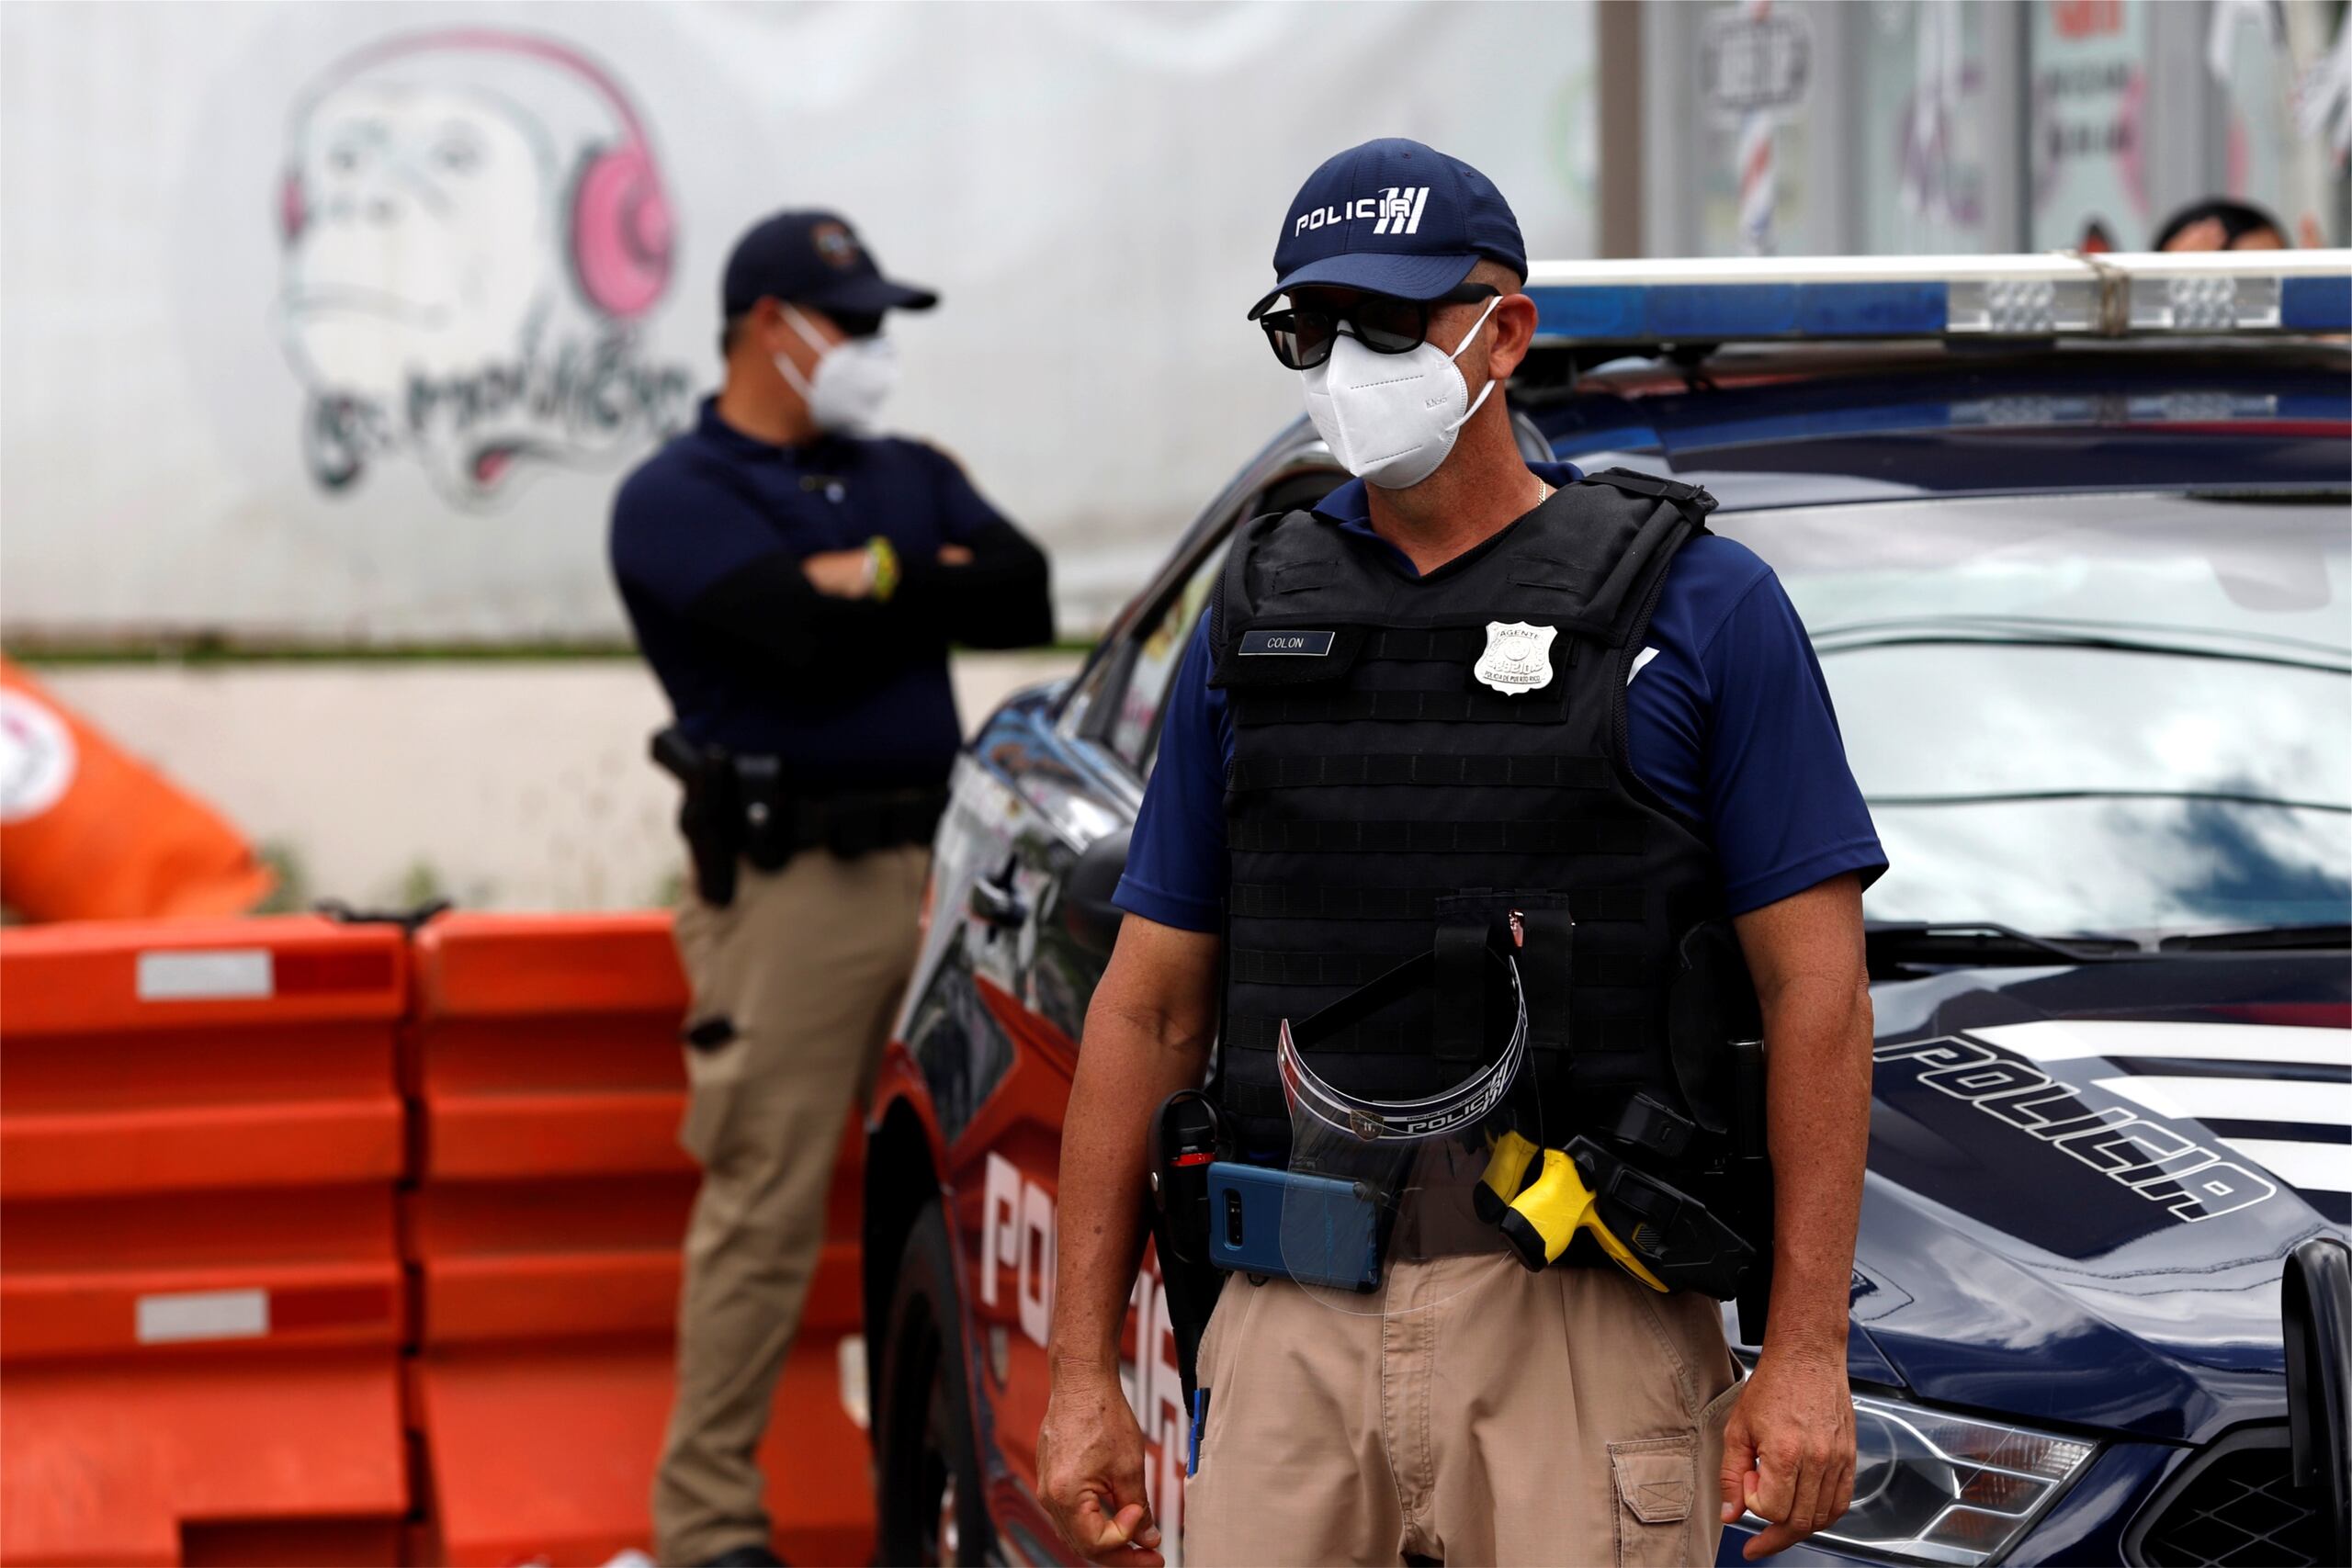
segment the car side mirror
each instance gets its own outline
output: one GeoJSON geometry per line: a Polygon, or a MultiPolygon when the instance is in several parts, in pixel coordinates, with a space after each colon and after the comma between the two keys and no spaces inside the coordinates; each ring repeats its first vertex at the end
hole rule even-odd
{"type": "Polygon", "coordinates": [[[1082,947],[1107,957],[1114,947],[1124,913],[1111,902],[1127,860],[1131,829],[1123,829],[1098,839],[1080,855],[1066,880],[1060,902],[1060,918],[1067,933],[1082,947]]]}

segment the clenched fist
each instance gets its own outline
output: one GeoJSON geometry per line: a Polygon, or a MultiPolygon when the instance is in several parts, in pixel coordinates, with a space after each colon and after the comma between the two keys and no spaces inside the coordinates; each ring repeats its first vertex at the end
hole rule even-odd
{"type": "Polygon", "coordinates": [[[1146,1443],[1116,1376],[1104,1371],[1057,1367],[1037,1446],[1041,1497],[1067,1547],[1086,1561],[1125,1568],[1156,1568],[1164,1563],[1145,1484],[1146,1443]]]}

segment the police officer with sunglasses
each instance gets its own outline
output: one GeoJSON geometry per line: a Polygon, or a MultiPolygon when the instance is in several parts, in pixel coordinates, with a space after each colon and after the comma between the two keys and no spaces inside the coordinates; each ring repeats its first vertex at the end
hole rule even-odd
{"type": "Polygon", "coordinates": [[[1838,1518],[1852,1494],[1855,1435],[1845,1367],[1849,1278],[1865,1156],[1871,1034],[1860,893],[1885,866],[1803,627],[1769,567],[1705,527],[1706,492],[1648,475],[1526,462],[1514,439],[1503,386],[1527,359],[1538,324],[1516,218],[1480,172],[1419,142],[1387,139],[1348,150],[1315,171],[1282,220],[1272,291],[1251,310],[1348,481],[1314,506],[1243,525],[1178,673],[1117,901],[1128,915],[1091,1007],[1064,1123],[1049,1405],[1039,1438],[1040,1494],[1069,1550],[1101,1563],[1161,1562],[1179,1499],[1145,1483],[1143,1436],[1119,1383],[1123,1325],[1141,1247],[1147,1155],[1186,1090],[1207,1085],[1214,1258],[1272,1226],[1280,1234],[1225,1275],[1193,1363],[1191,1433],[1155,1432],[1193,1456],[1181,1516],[1187,1563],[1707,1562],[1743,1507],[1770,1521],[1747,1555],[1774,1551],[1838,1518]],[[1386,1141],[1458,1083],[1492,1086],[1510,1122],[1399,1152],[1404,1179],[1331,1180],[1343,1140],[1386,1141]],[[1744,1382],[1726,1348],[1718,1299],[1769,1293],[1760,1361],[1744,1382]],[[1506,959],[1521,1008],[1505,1055],[1478,1027],[1482,980],[1506,959]],[[1428,1177],[1467,1146],[1469,1179],[1450,1192],[1428,1177]],[[1736,1152],[1747,1107],[1770,1174],[1736,1152]]]}

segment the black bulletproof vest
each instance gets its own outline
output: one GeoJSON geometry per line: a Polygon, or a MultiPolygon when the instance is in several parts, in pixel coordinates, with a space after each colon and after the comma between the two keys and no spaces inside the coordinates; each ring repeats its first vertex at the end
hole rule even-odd
{"type": "MultiPolygon", "coordinates": [[[[1219,1100],[1248,1156],[1278,1157],[1289,1133],[1273,1054],[1279,1020],[1301,1020],[1408,959],[1436,949],[1439,975],[1477,975],[1512,911],[1522,911],[1526,943],[1518,953],[1547,1144],[1611,1122],[1637,1091],[1716,1134],[1724,1126],[1716,1056],[1727,1024],[1716,1003],[1729,937],[1715,858],[1702,836],[1635,778],[1628,767],[1624,690],[1670,560],[1714,505],[1702,490],[1612,469],[1562,490],[1490,540],[1417,580],[1398,570],[1381,544],[1304,511],[1254,520],[1238,535],[1211,610],[1216,685],[1227,691],[1236,744],[1226,795],[1230,878],[1219,1100]],[[1520,684],[1508,694],[1474,675],[1494,640],[1492,665],[1520,684]]],[[[1476,979],[1384,1010],[1315,1047],[1319,1072],[1343,1089],[1375,1099],[1413,1099],[1459,1080],[1493,1048],[1476,979]]]]}

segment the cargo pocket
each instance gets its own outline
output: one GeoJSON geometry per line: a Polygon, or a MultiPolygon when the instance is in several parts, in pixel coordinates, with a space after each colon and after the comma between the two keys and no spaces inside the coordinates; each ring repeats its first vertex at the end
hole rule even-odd
{"type": "Polygon", "coordinates": [[[686,1102],[678,1134],[679,1145],[702,1167],[709,1169],[721,1149],[725,1126],[738,1097],[747,1041],[728,1015],[718,1014],[696,1020],[681,1032],[687,1083],[686,1102]]]}
{"type": "Polygon", "coordinates": [[[1696,1550],[1689,1522],[1698,1502],[1697,1442],[1695,1436],[1680,1436],[1609,1444],[1615,1499],[1615,1562],[1623,1568],[1645,1568],[1704,1561],[1712,1554],[1696,1550]]]}

